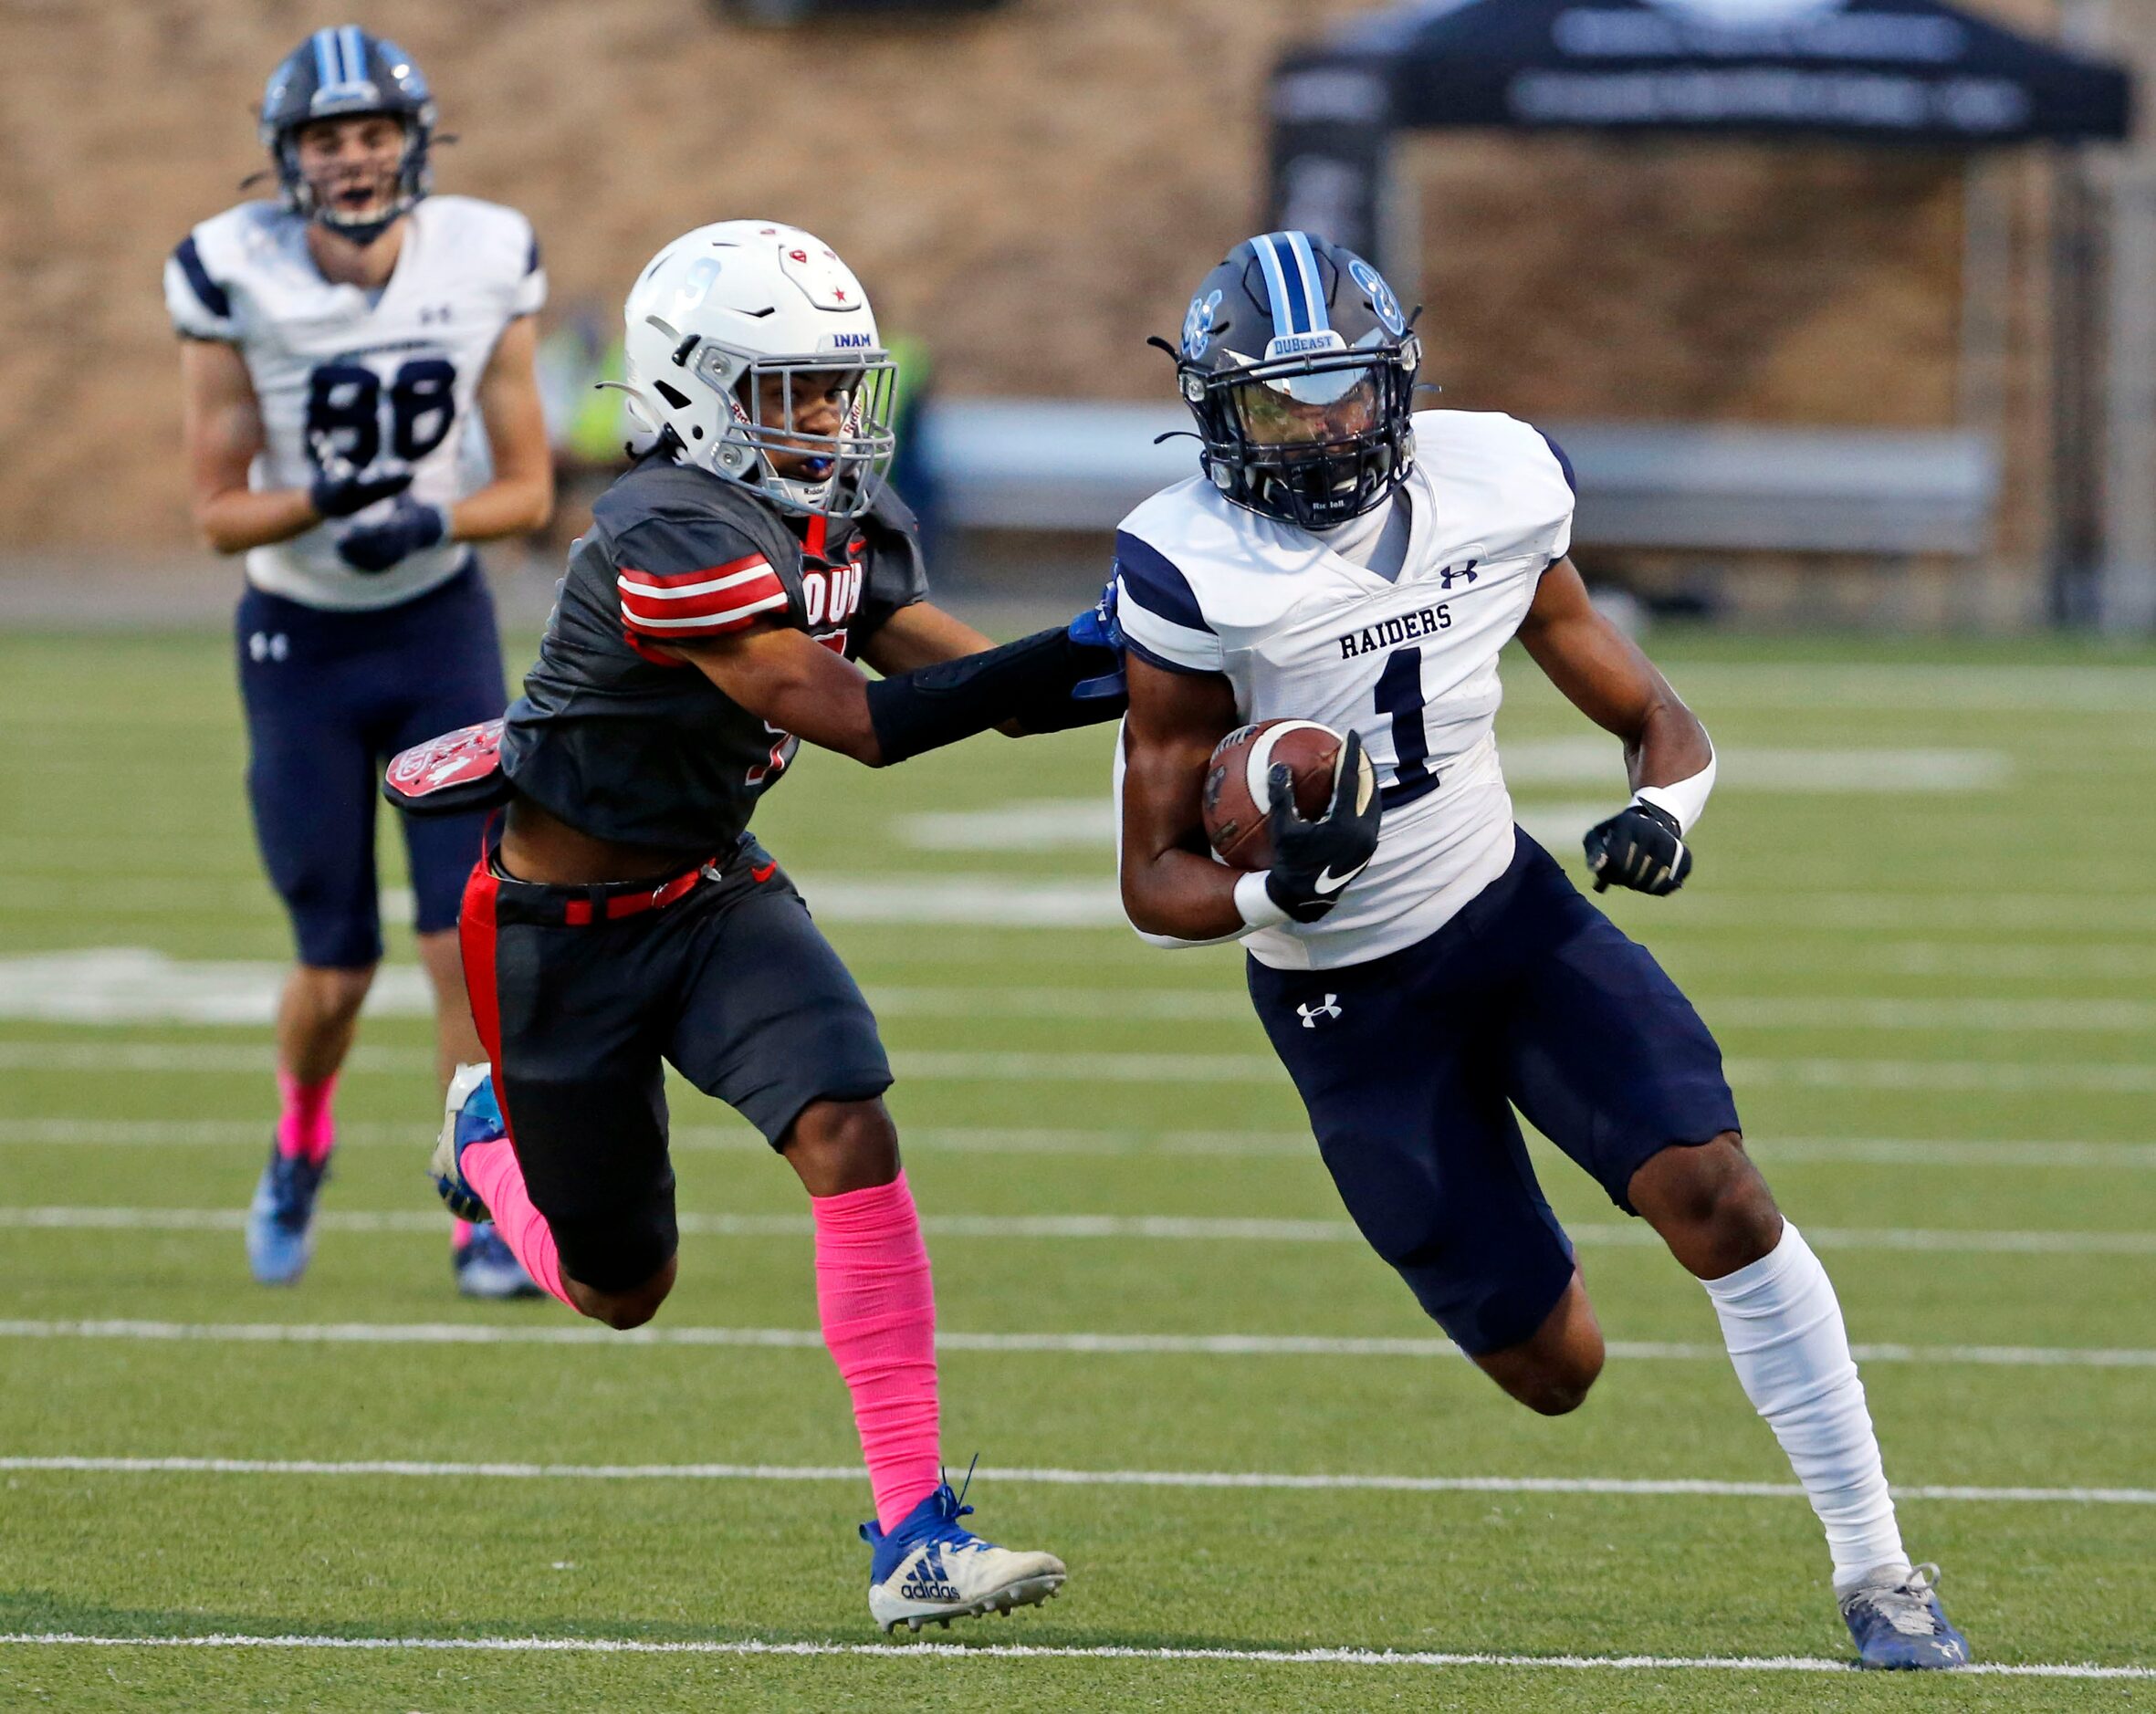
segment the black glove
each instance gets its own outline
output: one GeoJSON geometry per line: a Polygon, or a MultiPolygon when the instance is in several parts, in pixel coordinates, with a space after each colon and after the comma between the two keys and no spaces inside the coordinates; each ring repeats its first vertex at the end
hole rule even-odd
{"type": "Polygon", "coordinates": [[[1346,886],[1369,864],[1378,841],[1381,800],[1366,772],[1360,737],[1351,731],[1345,738],[1332,800],[1324,817],[1305,821],[1293,802],[1292,772],[1284,763],[1272,766],[1268,779],[1273,858],[1266,883],[1267,894],[1297,923],[1316,923],[1333,909],[1346,886]]]}
{"type": "Polygon", "coordinates": [[[1660,897],[1681,887],[1692,868],[1693,855],[1682,841],[1680,822],[1667,810],[1654,804],[1636,802],[1593,828],[1584,836],[1586,862],[1596,876],[1595,891],[1599,894],[1614,884],[1660,897]]]}
{"type": "Polygon", "coordinates": [[[412,553],[437,544],[446,534],[446,516],[440,507],[423,504],[400,494],[390,517],[382,522],[357,527],[337,542],[338,556],[357,571],[374,575],[390,570],[412,553]]]}
{"type": "Polygon", "coordinates": [[[309,489],[311,503],[323,518],[347,517],[378,502],[404,492],[413,479],[410,470],[373,476],[364,475],[335,450],[326,434],[316,436],[313,448],[318,473],[309,489]]]}

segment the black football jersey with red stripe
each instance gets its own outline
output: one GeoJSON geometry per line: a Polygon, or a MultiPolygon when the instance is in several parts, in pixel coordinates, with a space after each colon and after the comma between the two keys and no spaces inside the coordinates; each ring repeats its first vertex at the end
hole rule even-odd
{"type": "Polygon", "coordinates": [[[501,766],[518,790],[570,825],[596,837],[696,856],[726,851],[747,827],[757,800],[788,768],[799,741],[741,707],[694,665],[670,658],[659,643],[724,636],[762,622],[799,627],[851,660],[893,613],[926,594],[916,523],[887,488],[859,519],[833,530],[823,517],[787,513],[743,486],[654,456],[624,474],[594,505],[592,528],[574,546],[536,663],[507,716],[501,766]]]}

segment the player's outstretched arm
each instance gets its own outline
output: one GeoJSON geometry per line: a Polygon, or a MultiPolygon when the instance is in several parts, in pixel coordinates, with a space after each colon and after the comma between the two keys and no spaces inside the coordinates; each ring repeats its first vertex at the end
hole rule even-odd
{"type": "Polygon", "coordinates": [[[1518,635],[1540,668],[1576,707],[1621,740],[1635,802],[1589,831],[1586,853],[1599,892],[1613,883],[1655,894],[1675,891],[1690,872],[1692,858],[1682,839],[1702,811],[1713,776],[1715,756],[1704,727],[1637,645],[1595,609],[1577,570],[1566,558],[1546,570],[1518,635]]]}
{"type": "MultiPolygon", "coordinates": [[[[736,703],[779,729],[872,766],[886,766],[989,729],[1049,731],[1113,716],[1121,702],[1103,714],[1073,709],[1073,685],[1099,668],[1099,651],[1057,628],[999,646],[933,609],[882,647],[871,647],[872,663],[919,662],[874,682],[841,655],[796,628],[763,622],[722,636],[664,644],[696,665],[736,703]],[[979,641],[979,649],[947,653],[962,641],[979,641]]],[[[897,624],[908,607],[883,628],[897,624]]]]}
{"type": "MultiPolygon", "coordinates": [[[[1113,629],[1113,608],[1104,595],[1101,605],[1080,615],[1066,630],[1062,652],[1043,651],[1043,689],[1048,691],[1024,716],[998,721],[992,729],[1013,737],[1103,722],[1122,714],[1124,706],[1120,633],[1113,629]]],[[[979,655],[997,648],[990,639],[928,601],[916,601],[894,613],[862,651],[863,658],[887,678],[979,655]]],[[[1045,632],[1030,642],[1039,646],[1053,635],[1045,632]]]]}
{"type": "Polygon", "coordinates": [[[322,518],[308,489],[251,490],[248,485],[250,465],[265,445],[257,399],[244,358],[235,344],[193,338],[182,340],[183,438],[189,466],[194,518],[204,541],[218,553],[232,554],[292,538],[313,528],[322,518]]]}

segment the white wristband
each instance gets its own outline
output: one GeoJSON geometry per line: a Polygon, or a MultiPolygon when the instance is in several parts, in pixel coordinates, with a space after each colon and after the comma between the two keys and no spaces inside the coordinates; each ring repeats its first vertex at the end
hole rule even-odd
{"type": "Polygon", "coordinates": [[[1660,808],[1678,820],[1680,835],[1689,835],[1704,810],[1716,776],[1716,763],[1711,746],[1708,764],[1697,774],[1671,784],[1643,787],[1635,792],[1633,800],[1660,808]]]}
{"type": "Polygon", "coordinates": [[[1277,926],[1290,922],[1290,914],[1272,899],[1266,887],[1267,874],[1262,872],[1243,873],[1237,881],[1234,890],[1234,901],[1247,928],[1252,930],[1277,926]]]}

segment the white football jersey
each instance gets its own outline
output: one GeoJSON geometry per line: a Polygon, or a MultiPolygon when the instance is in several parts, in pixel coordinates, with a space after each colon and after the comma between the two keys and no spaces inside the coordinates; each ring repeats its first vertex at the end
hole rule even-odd
{"type": "MultiPolygon", "coordinates": [[[[361,470],[413,470],[412,497],[447,507],[488,479],[484,437],[472,406],[480,377],[506,326],[542,306],[547,287],[531,226],[519,212],[469,197],[428,196],[410,212],[394,273],[375,301],[360,287],[326,282],[306,246],[307,220],[272,202],[246,203],[196,226],[165,265],[167,308],[181,335],[235,344],[247,365],[261,413],[266,445],[249,470],[254,489],[307,488],[318,474],[311,444],[319,434],[361,470]]],[[[249,551],[246,575],[256,587],[319,609],[362,610],[397,605],[448,580],[462,565],[470,549],[445,540],[372,576],[346,566],[334,549],[341,532],[388,515],[390,500],[346,519],[330,519],[291,539],[249,551]]]]}
{"type": "Polygon", "coordinates": [[[1369,961],[1427,937],[1504,871],[1513,852],[1513,817],[1492,734],[1501,697],[1498,656],[1526,614],[1543,572],[1568,551],[1574,503],[1572,474],[1560,451],[1533,427],[1501,413],[1439,411],[1415,416],[1416,466],[1401,487],[1413,513],[1405,561],[1392,581],[1340,555],[1317,536],[1229,503],[1199,476],[1153,496],[1122,522],[1115,552],[1121,622],[1133,652],[1166,669],[1225,674],[1244,722],[1294,716],[1359,733],[1376,771],[1386,804],[1376,857],[1322,921],[1255,931],[1244,942],[1260,962],[1279,968],[1323,968],[1369,961]]]}

